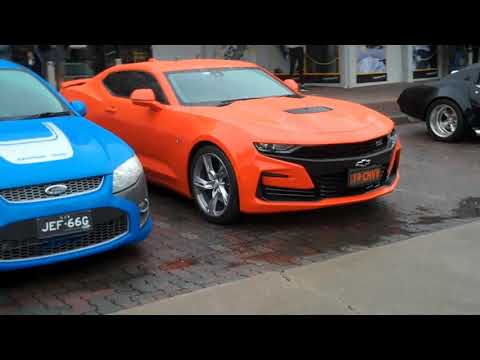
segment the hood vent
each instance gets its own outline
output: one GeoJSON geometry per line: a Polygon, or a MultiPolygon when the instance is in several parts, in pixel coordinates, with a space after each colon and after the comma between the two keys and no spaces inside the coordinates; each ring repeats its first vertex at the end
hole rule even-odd
{"type": "Polygon", "coordinates": [[[317,106],[315,107],[309,107],[301,108],[286,110],[286,112],[293,114],[307,114],[318,113],[330,111],[333,109],[327,107],[321,106],[317,106]]]}

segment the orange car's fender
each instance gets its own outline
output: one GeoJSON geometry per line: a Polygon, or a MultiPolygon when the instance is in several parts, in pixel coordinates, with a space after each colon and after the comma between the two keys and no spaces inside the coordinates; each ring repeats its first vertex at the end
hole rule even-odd
{"type": "MultiPolygon", "coordinates": [[[[208,135],[203,135],[196,138],[192,143],[189,151],[188,160],[186,163],[186,172],[189,176],[190,159],[191,160],[195,152],[200,144],[205,143],[210,143],[218,147],[227,157],[232,165],[236,175],[237,179],[237,184],[239,192],[241,192],[241,183],[239,180],[239,174],[241,174],[241,165],[242,157],[242,152],[245,152],[244,145],[240,145],[236,144],[232,146],[231,142],[229,140],[230,146],[227,146],[225,140],[219,140],[225,138],[221,136],[215,136],[210,134],[208,135]]],[[[191,196],[190,188],[187,193],[191,196]]]]}

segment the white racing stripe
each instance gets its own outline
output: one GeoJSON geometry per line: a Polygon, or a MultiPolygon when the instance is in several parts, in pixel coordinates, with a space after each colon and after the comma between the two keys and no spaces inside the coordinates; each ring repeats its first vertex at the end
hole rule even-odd
{"type": "Polygon", "coordinates": [[[12,141],[6,141],[0,142],[0,157],[11,163],[20,165],[61,160],[67,159],[73,157],[73,149],[70,142],[66,136],[57,126],[50,122],[44,122],[43,125],[52,132],[48,137],[24,139],[12,141]]]}

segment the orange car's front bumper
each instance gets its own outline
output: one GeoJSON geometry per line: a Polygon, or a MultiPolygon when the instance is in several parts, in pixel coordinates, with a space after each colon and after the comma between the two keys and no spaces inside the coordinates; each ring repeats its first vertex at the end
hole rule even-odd
{"type": "Polygon", "coordinates": [[[294,163],[259,155],[255,157],[255,161],[250,165],[247,172],[250,175],[239,178],[240,198],[240,203],[241,211],[247,213],[270,213],[311,210],[327,207],[337,206],[357,203],[371,200],[390,193],[397,187],[400,178],[399,169],[401,146],[399,141],[391,152],[391,157],[386,168],[389,181],[381,186],[359,194],[337,197],[326,198],[315,200],[302,201],[294,200],[290,201],[276,200],[264,200],[258,193],[258,186],[260,182],[264,185],[282,188],[305,190],[315,188],[308,171],[303,166],[294,163]],[[267,173],[266,177],[261,175],[267,173]]]}

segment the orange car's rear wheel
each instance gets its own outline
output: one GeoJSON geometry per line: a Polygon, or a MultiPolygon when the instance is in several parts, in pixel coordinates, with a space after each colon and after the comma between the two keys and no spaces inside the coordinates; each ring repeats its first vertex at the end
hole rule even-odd
{"type": "Polygon", "coordinates": [[[221,224],[226,224],[234,222],[238,219],[240,215],[238,195],[238,188],[235,173],[230,162],[223,152],[218,148],[212,145],[208,145],[199,149],[194,156],[191,163],[190,174],[190,181],[193,197],[197,207],[205,218],[211,222],[221,224]]]}

